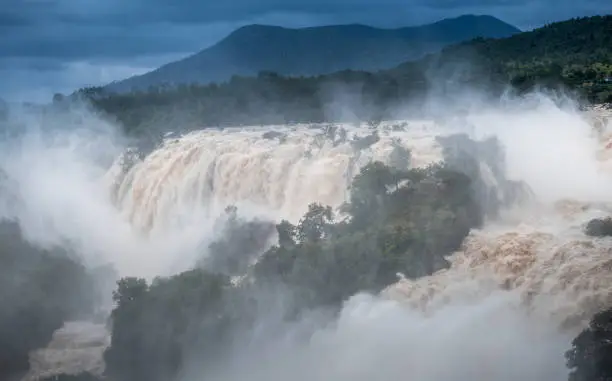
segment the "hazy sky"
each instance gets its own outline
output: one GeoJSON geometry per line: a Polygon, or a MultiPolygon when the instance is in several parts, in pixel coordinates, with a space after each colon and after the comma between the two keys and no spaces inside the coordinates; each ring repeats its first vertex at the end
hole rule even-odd
{"type": "Polygon", "coordinates": [[[8,0],[0,0],[0,97],[16,100],[47,100],[55,92],[68,93],[81,86],[101,84],[143,72],[211,45],[239,26],[251,23],[272,24],[286,26],[307,26],[342,23],[361,23],[384,27],[393,27],[420,24],[468,13],[493,15],[522,29],[530,29],[549,22],[580,16],[612,13],[612,0],[302,0],[8,0]]]}

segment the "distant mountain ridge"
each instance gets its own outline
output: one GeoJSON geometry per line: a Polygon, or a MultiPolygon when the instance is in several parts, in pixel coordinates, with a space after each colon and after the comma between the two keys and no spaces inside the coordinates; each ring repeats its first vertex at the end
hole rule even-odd
{"type": "Polygon", "coordinates": [[[167,64],[148,73],[109,84],[106,90],[122,92],[137,89],[145,89],[151,86],[219,82],[226,81],[234,75],[255,75],[262,71],[270,71],[285,75],[309,76],[325,74],[348,69],[373,71],[391,68],[403,62],[416,59],[450,45],[480,37],[489,38],[503,38],[519,33],[519,29],[492,16],[463,15],[456,18],[442,20],[431,24],[393,29],[382,29],[359,24],[339,25],[293,29],[275,26],[253,25],[241,27],[213,46],[181,60],[167,64]]]}
{"type": "Polygon", "coordinates": [[[568,90],[581,101],[612,104],[612,15],[572,19],[547,25],[539,28],[500,39],[481,38],[450,46],[437,53],[375,73],[345,70],[326,75],[301,78],[273,75],[235,77],[223,84],[168,88],[155,88],[148,91],[114,94],[101,88],[85,88],[79,90],[65,100],[84,98],[90,100],[94,108],[124,127],[127,133],[142,136],[154,136],[170,127],[182,126],[184,131],[209,127],[249,125],[269,125],[299,122],[331,122],[356,118],[363,121],[397,118],[398,110],[412,117],[428,111],[421,106],[433,94],[438,100],[447,98],[451,108],[458,90],[470,89],[482,95],[491,96],[492,101],[508,92],[520,94],[535,88],[541,89],[568,90]],[[341,89],[341,95],[334,89],[341,89]]]}

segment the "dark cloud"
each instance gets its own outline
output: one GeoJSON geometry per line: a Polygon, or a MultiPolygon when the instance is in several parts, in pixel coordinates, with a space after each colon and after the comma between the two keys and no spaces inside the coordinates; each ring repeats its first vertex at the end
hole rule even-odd
{"type": "Polygon", "coordinates": [[[1,0],[0,27],[4,33],[0,39],[0,52],[1,56],[52,57],[63,57],[70,59],[97,57],[121,57],[163,53],[189,52],[208,45],[237,26],[252,22],[268,22],[289,26],[299,25],[301,20],[308,20],[307,24],[342,23],[361,23],[393,27],[403,25],[427,23],[442,18],[468,13],[491,14],[522,28],[529,28],[548,22],[570,17],[612,12],[611,0],[459,0],[243,0],[220,1],[176,0],[1,0]]]}
{"type": "Polygon", "coordinates": [[[28,25],[30,20],[22,15],[0,10],[0,26],[7,28],[8,27],[17,27],[24,26],[28,25]]]}
{"type": "Polygon", "coordinates": [[[166,52],[188,51],[194,47],[195,41],[180,35],[180,28],[166,27],[162,25],[139,28],[119,28],[105,27],[91,28],[79,25],[69,28],[65,31],[57,32],[51,29],[47,33],[18,35],[0,40],[0,51],[4,57],[30,57],[74,59],[93,58],[120,58],[134,56],[146,55],[151,53],[166,52]]]}
{"type": "MultiPolygon", "coordinates": [[[[543,19],[549,15],[591,12],[608,12],[612,7],[609,0],[518,0],[386,0],[381,1],[369,0],[234,0],[230,1],[190,0],[3,0],[0,20],[20,24],[27,22],[82,24],[93,26],[108,25],[123,26],[162,23],[211,23],[245,21],[271,13],[298,14],[307,14],[344,19],[373,13],[377,14],[384,13],[392,17],[398,10],[401,14],[408,13],[414,15],[407,21],[444,11],[446,17],[476,10],[480,13],[496,13],[506,11],[521,10],[526,17],[532,9],[548,12],[538,14],[543,19]]],[[[510,22],[521,22],[520,15],[516,14],[510,22]]]]}
{"type": "Polygon", "coordinates": [[[492,15],[523,29],[529,29],[551,22],[577,16],[612,13],[612,0],[341,0],[56,0],[0,0],[0,77],[10,76],[10,86],[4,84],[2,93],[11,92],[23,85],[20,94],[25,94],[27,89],[40,93],[42,88],[77,86],[81,83],[102,84],[114,75],[128,75],[155,67],[170,57],[176,58],[202,49],[212,44],[240,26],[250,23],[272,24],[293,27],[341,23],[361,23],[384,27],[394,27],[426,23],[467,13],[492,15]]]}

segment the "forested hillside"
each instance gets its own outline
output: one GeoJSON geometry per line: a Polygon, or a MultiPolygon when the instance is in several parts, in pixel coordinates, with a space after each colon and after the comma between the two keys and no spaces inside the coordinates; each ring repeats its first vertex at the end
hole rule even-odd
{"type": "MultiPolygon", "coordinates": [[[[255,77],[234,76],[228,82],[206,85],[182,85],[175,88],[152,88],[148,90],[122,94],[107,93],[103,88],[90,88],[79,90],[73,96],[84,96],[92,101],[97,109],[116,119],[131,133],[152,133],[158,126],[173,126],[185,129],[227,125],[333,121],[344,119],[372,121],[397,116],[398,108],[408,113],[418,109],[426,94],[436,91],[438,96],[451,96],[453,90],[465,88],[478,88],[493,95],[501,93],[510,83],[518,91],[524,91],[538,84],[575,90],[586,99],[595,102],[612,102],[612,15],[568,20],[503,39],[481,39],[448,48],[441,52],[415,62],[406,63],[392,70],[376,72],[344,71],[328,75],[309,77],[290,77],[264,71],[255,77]]],[[[64,96],[56,95],[55,103],[62,103],[64,96]]]]}
{"type": "Polygon", "coordinates": [[[421,58],[425,54],[439,51],[442,47],[479,37],[496,38],[506,37],[521,31],[516,28],[491,16],[464,15],[456,18],[446,19],[431,24],[393,29],[384,29],[361,25],[335,25],[294,29],[264,25],[249,25],[238,29],[215,45],[191,56],[165,65],[148,73],[108,85],[107,90],[120,91],[141,90],[153,86],[186,84],[193,83],[204,84],[229,80],[232,75],[255,75],[260,71],[271,71],[285,75],[314,75],[327,74],[342,70],[377,70],[391,68],[405,61],[421,58]]]}
{"type": "MultiPolygon", "coordinates": [[[[578,88],[588,95],[595,101],[608,102],[612,101],[612,16],[596,16],[585,18],[578,18],[547,25],[533,31],[521,33],[504,39],[479,39],[444,49],[439,58],[443,61],[457,57],[474,55],[481,60],[489,60],[493,63],[502,66],[504,72],[519,86],[532,82],[540,78],[550,77],[557,78],[567,85],[578,88]]],[[[402,65],[396,71],[409,70],[409,65],[402,65]]]]}

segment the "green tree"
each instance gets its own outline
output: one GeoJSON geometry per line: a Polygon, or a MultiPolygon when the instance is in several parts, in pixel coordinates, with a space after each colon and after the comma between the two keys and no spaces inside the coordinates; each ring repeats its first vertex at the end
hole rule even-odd
{"type": "Polygon", "coordinates": [[[229,280],[221,275],[211,274],[201,270],[192,270],[167,279],[158,278],[149,286],[144,280],[133,278],[126,278],[119,281],[115,298],[117,305],[112,314],[112,346],[106,350],[104,355],[107,376],[115,380],[144,381],[165,381],[174,377],[183,364],[186,351],[196,349],[203,355],[213,357],[216,348],[227,332],[231,318],[224,309],[225,291],[229,286],[229,280]]]}
{"type": "Polygon", "coordinates": [[[327,206],[325,207],[320,204],[315,203],[309,205],[309,209],[300,221],[296,230],[296,238],[302,242],[317,242],[325,238],[328,233],[329,235],[329,228],[332,223],[333,217],[333,213],[331,207],[327,206]]]}
{"type": "Polygon", "coordinates": [[[309,307],[337,305],[351,295],[361,290],[376,292],[397,280],[398,272],[413,278],[427,275],[448,265],[444,257],[457,249],[472,227],[478,225],[480,209],[473,199],[470,179],[464,175],[441,166],[397,172],[381,163],[372,163],[362,169],[352,182],[350,202],[344,208],[350,219],[333,223],[330,210],[314,203],[296,227],[285,222],[277,227],[283,243],[268,250],[255,265],[255,276],[260,279],[272,279],[276,277],[296,293],[297,304],[309,307]]]}

